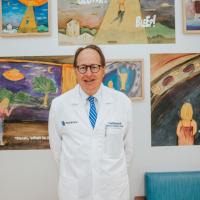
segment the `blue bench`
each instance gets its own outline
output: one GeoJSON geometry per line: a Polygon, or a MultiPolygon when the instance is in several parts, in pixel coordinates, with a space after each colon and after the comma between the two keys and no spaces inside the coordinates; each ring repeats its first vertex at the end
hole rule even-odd
{"type": "Polygon", "coordinates": [[[200,172],[197,171],[195,172],[149,172],[145,173],[145,191],[146,199],[149,200],[200,200],[200,172]]]}

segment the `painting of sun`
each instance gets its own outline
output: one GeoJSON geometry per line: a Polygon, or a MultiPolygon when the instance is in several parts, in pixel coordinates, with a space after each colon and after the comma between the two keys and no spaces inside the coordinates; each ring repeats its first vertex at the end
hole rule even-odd
{"type": "Polygon", "coordinates": [[[8,36],[29,35],[35,35],[48,34],[49,32],[49,20],[48,22],[49,16],[49,4],[48,0],[2,0],[1,3],[1,23],[1,35],[4,36],[8,36]]]}

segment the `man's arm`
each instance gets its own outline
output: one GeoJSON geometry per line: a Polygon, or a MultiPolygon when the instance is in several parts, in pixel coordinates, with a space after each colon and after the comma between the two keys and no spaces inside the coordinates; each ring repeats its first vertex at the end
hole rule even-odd
{"type": "Polygon", "coordinates": [[[55,105],[53,100],[52,103],[49,113],[48,129],[49,135],[49,139],[50,147],[54,156],[55,159],[58,167],[59,167],[60,160],[61,148],[61,143],[62,139],[61,135],[58,130],[58,127],[57,127],[55,118],[56,114],[55,115],[56,111],[55,105]]]}
{"type": "Polygon", "coordinates": [[[129,98],[129,100],[127,106],[126,112],[127,112],[128,125],[127,126],[126,132],[124,137],[125,149],[126,159],[127,163],[127,167],[131,166],[130,165],[131,159],[132,159],[133,149],[133,114],[132,103],[129,98]]]}

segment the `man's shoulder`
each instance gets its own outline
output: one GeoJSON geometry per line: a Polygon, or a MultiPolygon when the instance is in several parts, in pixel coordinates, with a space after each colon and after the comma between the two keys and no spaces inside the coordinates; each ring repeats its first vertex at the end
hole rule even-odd
{"type": "Polygon", "coordinates": [[[126,102],[130,102],[130,100],[128,96],[122,92],[114,89],[112,88],[106,87],[108,86],[103,86],[105,93],[106,93],[111,96],[114,100],[114,101],[119,99],[125,101],[126,102]]]}
{"type": "Polygon", "coordinates": [[[53,101],[55,103],[59,103],[64,101],[65,102],[70,101],[71,97],[73,97],[77,89],[75,86],[74,88],[73,88],[62,94],[54,98],[53,101]]]}

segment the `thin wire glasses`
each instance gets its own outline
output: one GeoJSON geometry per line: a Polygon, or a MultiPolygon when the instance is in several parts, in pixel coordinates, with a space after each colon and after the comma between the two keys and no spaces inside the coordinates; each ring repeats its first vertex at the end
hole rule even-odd
{"type": "Polygon", "coordinates": [[[79,72],[79,73],[83,74],[87,72],[88,68],[90,68],[90,71],[93,73],[98,73],[100,69],[101,65],[97,64],[85,65],[86,64],[82,65],[79,65],[76,67],[79,72]]]}

